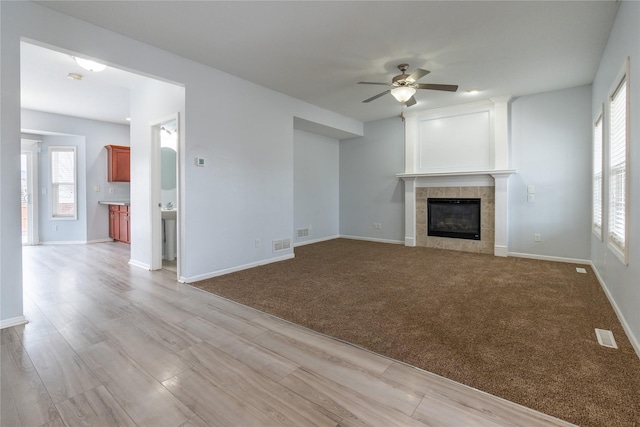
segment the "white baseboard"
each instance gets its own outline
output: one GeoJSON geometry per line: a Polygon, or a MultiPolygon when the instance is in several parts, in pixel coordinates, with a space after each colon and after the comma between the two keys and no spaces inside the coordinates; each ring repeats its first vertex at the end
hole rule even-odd
{"type": "Polygon", "coordinates": [[[4,329],[6,328],[28,323],[28,320],[23,316],[19,316],[11,318],[8,319],[0,320],[0,329],[4,329]]]}
{"type": "Polygon", "coordinates": [[[404,242],[405,246],[411,247],[415,247],[416,245],[416,239],[412,237],[405,237],[405,241],[404,242]]]}
{"type": "Polygon", "coordinates": [[[151,271],[151,265],[144,263],[141,262],[136,260],[130,259],[128,263],[133,266],[147,270],[151,271]]]}
{"type": "Polygon", "coordinates": [[[113,242],[114,240],[110,238],[101,238],[103,239],[98,239],[90,240],[86,242],[87,244],[100,243],[113,242]]]}
{"type": "Polygon", "coordinates": [[[508,256],[540,260],[558,262],[586,265],[591,265],[590,260],[569,258],[550,256],[541,255],[535,254],[529,254],[513,252],[507,252],[508,256]]]}
{"type": "Polygon", "coordinates": [[[338,237],[342,238],[356,240],[368,241],[380,243],[384,243],[397,244],[405,245],[405,241],[399,240],[382,239],[358,236],[345,235],[341,235],[338,237]]]}
{"type": "Polygon", "coordinates": [[[259,261],[225,269],[203,274],[189,277],[181,277],[180,280],[183,283],[191,283],[231,273],[256,267],[286,260],[294,258],[296,256],[292,253],[282,256],[259,261]]]}
{"type": "Polygon", "coordinates": [[[86,241],[42,241],[41,240],[40,245],[76,245],[85,244],[88,242],[86,241]]]}
{"type": "Polygon", "coordinates": [[[637,356],[640,358],[640,341],[636,335],[633,332],[627,321],[601,276],[592,262],[589,262],[590,265],[595,274],[597,279],[615,312],[626,334],[626,335],[635,351],[637,356]]]}
{"type": "Polygon", "coordinates": [[[340,237],[339,235],[333,235],[335,236],[331,236],[320,238],[308,240],[300,241],[294,243],[294,247],[302,246],[315,243],[336,239],[340,237]]]}

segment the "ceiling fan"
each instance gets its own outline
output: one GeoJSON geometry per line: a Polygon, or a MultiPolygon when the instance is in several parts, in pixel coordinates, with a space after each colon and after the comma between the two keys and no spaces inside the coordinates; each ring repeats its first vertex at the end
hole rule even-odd
{"type": "Polygon", "coordinates": [[[430,73],[430,71],[418,68],[410,74],[406,74],[409,64],[401,64],[397,66],[401,73],[393,78],[391,83],[367,82],[358,82],[358,84],[366,84],[392,86],[392,88],[363,101],[364,104],[372,101],[389,93],[393,95],[396,100],[404,104],[408,107],[413,105],[417,102],[414,96],[417,89],[424,89],[455,92],[458,88],[458,85],[435,84],[416,83],[416,81],[430,73]]]}

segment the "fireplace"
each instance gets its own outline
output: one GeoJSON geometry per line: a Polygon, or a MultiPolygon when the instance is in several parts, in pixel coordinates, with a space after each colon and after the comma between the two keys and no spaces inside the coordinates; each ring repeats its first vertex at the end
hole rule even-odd
{"type": "Polygon", "coordinates": [[[427,198],[427,236],[433,236],[474,240],[481,240],[481,199],[477,198],[427,198]]]}

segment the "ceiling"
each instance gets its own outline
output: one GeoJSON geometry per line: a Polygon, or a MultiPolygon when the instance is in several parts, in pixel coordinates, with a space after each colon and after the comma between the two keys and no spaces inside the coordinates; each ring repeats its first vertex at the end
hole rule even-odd
{"type": "MultiPolygon", "coordinates": [[[[416,94],[417,104],[408,110],[431,109],[507,95],[519,96],[588,84],[592,82],[618,7],[616,1],[477,1],[285,1],[281,2],[263,1],[42,1],[42,5],[308,102],[358,120],[369,121],[399,115],[402,106],[388,95],[366,104],[361,101],[387,89],[383,86],[357,85],[358,81],[389,82],[398,72],[396,65],[407,62],[410,70],[421,68],[432,71],[420,83],[459,84],[458,93],[421,90],[416,94]],[[476,96],[468,93],[473,89],[480,91],[476,96]]],[[[65,78],[73,66],[68,55],[58,56],[35,47],[23,53],[23,107],[84,117],[90,114],[108,121],[121,121],[127,105],[118,107],[118,99],[124,100],[130,78],[140,77],[111,68],[101,73],[80,72],[87,77],[78,83],[65,78]],[[75,102],[71,94],[91,92],[86,87],[96,90],[93,103],[75,102]],[[84,90],[72,92],[80,83],[86,86],[84,90]]]]}

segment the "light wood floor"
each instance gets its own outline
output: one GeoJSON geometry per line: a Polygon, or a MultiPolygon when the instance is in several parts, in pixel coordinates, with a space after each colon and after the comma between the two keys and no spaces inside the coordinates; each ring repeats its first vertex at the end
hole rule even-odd
{"type": "Polygon", "coordinates": [[[367,425],[385,426],[568,425],[556,419],[335,340],[177,282],[174,274],[164,270],[149,272],[128,265],[129,246],[116,243],[104,244],[24,247],[25,312],[30,324],[1,330],[1,426],[205,426],[273,426],[344,426],[367,425]]]}

